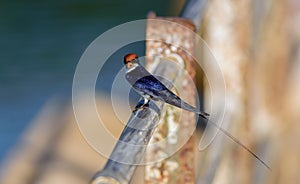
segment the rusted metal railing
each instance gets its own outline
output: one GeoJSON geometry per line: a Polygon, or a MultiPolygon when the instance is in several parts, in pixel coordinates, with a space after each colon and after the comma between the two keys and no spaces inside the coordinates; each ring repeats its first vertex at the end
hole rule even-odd
{"type": "MultiPolygon", "coordinates": [[[[181,111],[173,107],[168,106],[168,113],[163,113],[164,104],[150,101],[150,107],[141,109],[133,113],[121,135],[108,161],[102,171],[98,172],[92,181],[93,184],[112,183],[129,183],[139,162],[143,160],[151,162],[153,158],[160,158],[157,151],[158,147],[153,146],[147,150],[145,159],[144,154],[152,136],[164,138],[168,136],[175,136],[175,139],[167,139],[165,147],[159,147],[161,153],[168,153],[166,149],[171,147],[181,141],[185,143],[176,155],[157,164],[152,164],[145,166],[145,182],[150,184],[153,180],[157,183],[169,182],[178,183],[194,183],[195,179],[194,173],[195,169],[194,153],[195,149],[194,138],[191,134],[195,128],[196,124],[195,114],[187,111],[181,111]],[[169,162],[177,167],[167,167],[169,162]],[[181,119],[173,118],[181,113],[181,119]],[[172,119],[172,125],[169,124],[168,119],[172,119]],[[167,130],[163,130],[166,126],[170,126],[167,130]]],[[[149,14],[146,34],[147,46],[147,68],[155,75],[160,77],[165,85],[171,89],[173,83],[181,90],[180,96],[190,104],[195,105],[196,88],[194,88],[195,68],[193,65],[194,41],[194,34],[192,34],[195,29],[200,27],[201,14],[207,1],[195,0],[190,0],[186,5],[181,14],[181,17],[169,18],[156,17],[154,14],[149,14]],[[170,44],[176,39],[176,46],[170,44]],[[185,29],[193,30],[187,32],[185,29]],[[183,66],[178,68],[178,64],[183,66]],[[194,24],[198,25],[195,28],[194,24]],[[160,61],[158,65],[157,60],[160,61]]],[[[153,138],[152,142],[154,145],[155,141],[153,138]]]]}
{"type": "MultiPolygon", "coordinates": [[[[158,127],[154,135],[152,136],[156,138],[151,140],[151,144],[156,144],[154,143],[165,141],[163,145],[155,146],[148,149],[146,153],[146,160],[150,161],[154,158],[157,158],[162,161],[153,164],[149,164],[145,166],[145,183],[193,183],[195,177],[194,173],[195,167],[195,159],[194,155],[195,151],[195,142],[193,133],[196,125],[196,118],[194,113],[183,111],[175,107],[167,105],[167,111],[163,113],[158,127]],[[163,159],[164,155],[168,154],[172,150],[179,150],[170,157],[163,159]]],[[[182,68],[178,76],[178,81],[174,83],[178,92],[180,97],[190,104],[195,105],[196,103],[196,90],[194,82],[195,76],[195,69],[193,60],[194,50],[194,32],[195,28],[193,24],[190,20],[182,18],[173,18],[157,17],[153,14],[150,14],[148,18],[153,21],[148,21],[146,33],[147,43],[146,54],[149,58],[148,66],[151,66],[156,56],[161,56],[172,59],[176,63],[180,64],[182,68]],[[188,28],[192,31],[187,31],[188,28]]],[[[173,75],[177,74],[172,72],[173,75]]]]}

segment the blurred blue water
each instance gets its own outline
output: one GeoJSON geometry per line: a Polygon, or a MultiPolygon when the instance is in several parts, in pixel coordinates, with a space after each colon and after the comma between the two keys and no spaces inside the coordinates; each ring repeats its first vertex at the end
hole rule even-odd
{"type": "MultiPolygon", "coordinates": [[[[152,10],[163,16],[169,14],[169,5],[171,0],[166,1],[156,0],[149,1],[125,0],[110,0],[94,1],[90,0],[86,1],[82,0],[71,1],[65,0],[56,0],[47,2],[39,1],[0,1],[0,49],[1,53],[0,66],[0,161],[3,159],[10,147],[16,143],[21,133],[49,98],[55,96],[59,96],[70,100],[71,94],[72,80],[74,71],[81,55],[85,49],[95,38],[108,29],[122,23],[133,20],[145,18],[148,12],[152,10]]],[[[110,86],[110,80],[107,80],[107,84],[102,85],[97,89],[106,91],[110,86]]],[[[109,72],[107,72],[107,76],[109,79],[109,72]]],[[[141,53],[144,48],[140,48],[141,53]]]]}

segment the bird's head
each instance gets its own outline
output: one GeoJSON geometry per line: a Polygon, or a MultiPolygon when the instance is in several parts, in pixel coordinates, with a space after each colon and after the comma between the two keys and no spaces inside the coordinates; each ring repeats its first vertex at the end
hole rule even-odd
{"type": "Polygon", "coordinates": [[[133,67],[138,65],[139,63],[138,55],[133,53],[129,53],[131,54],[126,54],[128,55],[124,56],[124,63],[127,69],[129,69],[133,67]]]}

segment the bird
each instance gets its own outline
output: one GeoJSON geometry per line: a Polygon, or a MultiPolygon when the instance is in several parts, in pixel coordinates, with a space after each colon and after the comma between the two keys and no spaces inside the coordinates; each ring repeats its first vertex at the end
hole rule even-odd
{"type": "Polygon", "coordinates": [[[124,58],[124,63],[127,69],[125,77],[130,84],[135,90],[137,92],[144,98],[144,104],[141,104],[138,108],[142,108],[148,104],[151,99],[157,101],[162,101],[169,104],[200,115],[201,117],[206,118],[210,115],[204,111],[199,111],[194,107],[184,101],[170,90],[160,81],[146,70],[139,62],[138,55],[134,54],[127,54],[124,58]]]}
{"type": "Polygon", "coordinates": [[[165,85],[149,72],[140,64],[138,55],[134,53],[130,53],[125,55],[123,61],[126,68],[126,72],[125,77],[134,90],[143,97],[143,103],[136,106],[134,112],[147,106],[150,100],[151,100],[164,102],[177,107],[188,111],[197,114],[208,122],[213,125],[236,143],[242,147],[258,160],[266,167],[270,170],[272,169],[260,158],[246,146],[236,138],[224,129],[209,119],[210,114],[199,110],[193,106],[184,101],[165,86],[165,85]]]}

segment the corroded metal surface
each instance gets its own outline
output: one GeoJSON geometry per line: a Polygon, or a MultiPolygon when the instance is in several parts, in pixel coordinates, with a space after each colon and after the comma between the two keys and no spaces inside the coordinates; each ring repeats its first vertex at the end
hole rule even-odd
{"type": "MultiPolygon", "coordinates": [[[[162,145],[149,148],[146,153],[146,160],[151,160],[154,158],[161,158],[177,148],[178,145],[183,142],[185,143],[178,152],[169,158],[155,164],[145,165],[145,183],[194,183],[194,150],[195,152],[194,139],[192,133],[196,125],[195,114],[185,111],[181,111],[180,109],[166,105],[166,110],[162,115],[159,125],[151,140],[150,145],[165,140],[167,141],[162,145]]],[[[193,80],[187,80],[195,78],[195,72],[193,65],[194,34],[186,31],[187,28],[193,30],[195,29],[192,23],[186,19],[178,18],[165,18],[157,17],[153,14],[150,14],[146,32],[147,44],[146,50],[147,60],[147,66],[149,70],[156,66],[158,58],[168,58],[179,65],[181,68],[179,74],[173,72],[173,75],[179,75],[179,79],[173,84],[176,90],[174,92],[191,105],[195,105],[195,89],[193,80]],[[171,22],[166,22],[154,21],[157,20],[166,20],[171,22]],[[175,22],[184,26],[177,26],[173,24],[175,22]]]]}

